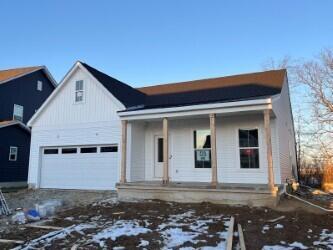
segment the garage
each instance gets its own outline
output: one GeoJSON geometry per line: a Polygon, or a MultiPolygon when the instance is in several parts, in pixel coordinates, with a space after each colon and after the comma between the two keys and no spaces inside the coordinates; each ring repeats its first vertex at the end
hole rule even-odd
{"type": "Polygon", "coordinates": [[[103,190],[115,189],[115,185],[119,178],[118,145],[108,145],[88,146],[74,146],[52,147],[42,148],[41,170],[40,177],[40,188],[69,189],[103,190]]]}

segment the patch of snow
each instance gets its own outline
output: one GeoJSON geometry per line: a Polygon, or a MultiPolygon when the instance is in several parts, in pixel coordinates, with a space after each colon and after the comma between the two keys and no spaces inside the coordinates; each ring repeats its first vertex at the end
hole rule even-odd
{"type": "Polygon", "coordinates": [[[200,250],[225,250],[226,248],[226,241],[222,241],[215,247],[209,246],[201,247],[200,250]]]}
{"type": "Polygon", "coordinates": [[[74,219],[74,217],[68,217],[64,218],[64,220],[73,221],[74,219]]]}
{"type": "Polygon", "coordinates": [[[190,242],[195,244],[199,241],[197,241],[193,239],[200,235],[199,234],[194,232],[190,232],[184,231],[180,228],[171,228],[161,232],[162,238],[163,236],[165,246],[168,248],[172,248],[183,245],[186,242],[190,242]]]}
{"type": "Polygon", "coordinates": [[[298,242],[294,242],[290,244],[289,245],[289,246],[294,247],[301,249],[308,249],[308,247],[304,246],[302,243],[298,242]]]}
{"type": "Polygon", "coordinates": [[[149,241],[141,239],[140,242],[140,244],[136,247],[144,247],[149,245],[149,241]]]}
{"type": "Polygon", "coordinates": [[[269,225],[264,225],[261,232],[264,234],[270,229],[269,225]]]}
{"type": "Polygon", "coordinates": [[[104,245],[104,240],[108,239],[115,240],[119,237],[122,236],[134,236],[151,232],[151,230],[147,228],[140,226],[138,222],[134,221],[130,221],[120,220],[116,222],[116,223],[109,227],[94,235],[92,241],[98,243],[102,248],[104,245]]]}
{"type": "Polygon", "coordinates": [[[263,247],[262,250],[291,250],[294,248],[292,247],[287,247],[280,245],[270,245],[272,246],[267,245],[263,247]]]}
{"type": "Polygon", "coordinates": [[[309,230],[306,232],[311,233],[313,232],[312,229],[307,229],[309,230]]]}
{"type": "Polygon", "coordinates": [[[294,242],[290,244],[287,245],[288,246],[283,246],[285,245],[284,243],[280,242],[283,244],[284,244],[284,245],[267,245],[262,248],[262,250],[291,250],[296,248],[299,249],[308,249],[308,247],[304,246],[302,243],[298,242],[294,242]]]}
{"type": "Polygon", "coordinates": [[[276,229],[282,229],[285,227],[281,224],[277,224],[273,227],[276,229]]]}
{"type": "Polygon", "coordinates": [[[323,229],[320,235],[319,240],[313,242],[313,245],[317,246],[319,245],[323,245],[328,247],[333,250],[333,231],[330,232],[328,229],[323,229]]]}

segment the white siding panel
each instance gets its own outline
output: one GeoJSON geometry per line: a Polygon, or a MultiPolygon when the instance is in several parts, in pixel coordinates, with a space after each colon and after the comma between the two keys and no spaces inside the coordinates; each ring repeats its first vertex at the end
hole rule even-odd
{"type": "Polygon", "coordinates": [[[273,110],[277,117],[277,128],[278,146],[279,157],[281,169],[281,179],[283,184],[287,178],[292,178],[293,176],[297,176],[296,163],[296,146],[293,121],[291,108],[290,104],[289,89],[287,79],[284,84],[279,98],[273,99],[273,110]]]}
{"type": "Polygon", "coordinates": [[[130,169],[130,180],[141,181],[145,180],[145,124],[141,122],[133,122],[129,125],[131,125],[130,140],[129,151],[129,164],[128,169],[130,169]]]}

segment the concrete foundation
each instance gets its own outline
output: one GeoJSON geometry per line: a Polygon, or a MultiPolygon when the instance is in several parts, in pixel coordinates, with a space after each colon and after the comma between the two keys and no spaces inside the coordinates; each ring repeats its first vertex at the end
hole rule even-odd
{"type": "Polygon", "coordinates": [[[278,205],[280,195],[278,187],[273,191],[269,191],[267,187],[245,186],[240,184],[239,186],[219,186],[215,188],[200,184],[199,185],[183,184],[178,185],[172,184],[167,185],[147,183],[146,185],[142,183],[126,183],[124,184],[117,184],[118,194],[119,201],[127,201],[137,199],[157,199],[166,201],[170,201],[186,203],[194,203],[209,202],[217,204],[240,205],[257,206],[266,206],[270,207],[278,205]]]}
{"type": "Polygon", "coordinates": [[[0,182],[0,187],[5,188],[14,188],[27,187],[27,182],[0,182]]]}

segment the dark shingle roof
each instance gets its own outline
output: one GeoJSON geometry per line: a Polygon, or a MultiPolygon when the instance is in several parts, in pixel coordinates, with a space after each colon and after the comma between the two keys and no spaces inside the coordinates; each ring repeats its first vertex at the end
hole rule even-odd
{"type": "Polygon", "coordinates": [[[85,63],[79,62],[125,106],[127,111],[155,108],[162,108],[201,104],[228,102],[246,100],[259,99],[275,95],[280,93],[283,85],[286,74],[286,70],[276,70],[246,74],[185,82],[160,85],[135,89],[128,85],[101,72],[85,63]]]}
{"type": "Polygon", "coordinates": [[[157,108],[172,107],[192,105],[202,104],[217,103],[237,101],[259,99],[271,96],[280,93],[281,89],[277,88],[263,86],[255,84],[248,84],[248,85],[228,87],[212,89],[201,90],[185,92],[177,93],[154,95],[146,96],[145,104],[140,107],[130,109],[135,110],[157,108]]]}
{"type": "Polygon", "coordinates": [[[103,84],[106,89],[112,94],[122,103],[123,103],[126,108],[139,105],[143,103],[144,101],[145,94],[144,94],[128,85],[116,79],[109,76],[86,64],[87,63],[79,62],[102,84],[103,84]]]}

